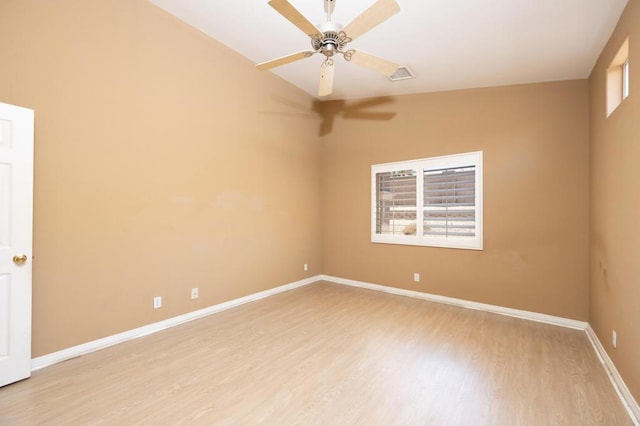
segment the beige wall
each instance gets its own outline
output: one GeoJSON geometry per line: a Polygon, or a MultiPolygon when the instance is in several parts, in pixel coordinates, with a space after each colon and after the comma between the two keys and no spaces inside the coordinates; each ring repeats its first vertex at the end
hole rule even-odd
{"type": "Polygon", "coordinates": [[[390,120],[349,119],[339,112],[345,108],[340,102],[327,105],[329,114],[336,117],[332,133],[323,138],[322,195],[324,226],[324,272],[330,275],[582,320],[588,320],[588,89],[586,80],[404,96],[390,99],[364,111],[396,113],[390,120]],[[484,251],[378,244],[370,243],[371,215],[370,166],[374,164],[473,151],[484,151],[484,251]],[[421,283],[413,283],[413,272],[421,273],[421,283]]]}
{"type": "MultiPolygon", "coordinates": [[[[33,356],[37,356],[320,273],[590,321],[606,346],[614,326],[620,336],[618,349],[607,348],[636,397],[640,393],[638,311],[638,228],[632,221],[635,216],[637,171],[638,97],[633,95],[606,121],[604,117],[604,67],[625,34],[631,32],[631,56],[638,50],[633,41],[640,13],[637,0],[633,0],[591,77],[592,198],[591,313],[589,318],[589,147],[588,87],[585,80],[417,95],[368,101],[373,107],[345,112],[359,101],[326,103],[324,127],[314,111],[312,98],[268,73],[257,73],[250,62],[142,0],[78,1],[6,0],[0,2],[0,101],[36,109],[33,356]],[[370,244],[370,164],[476,150],[484,150],[485,250],[476,251],[370,244]],[[151,309],[154,295],[164,296],[163,309],[151,309]],[[201,299],[189,301],[189,288],[199,286],[201,299]],[[421,272],[422,283],[412,283],[413,272],[421,272]],[[311,264],[308,274],[301,272],[304,262],[311,264]]],[[[632,79],[640,81],[638,67],[632,67],[632,79]]]]}
{"type": "Polygon", "coordinates": [[[638,223],[640,208],[640,0],[630,0],[610,40],[599,59],[590,77],[591,204],[590,322],[635,398],[640,401],[640,230],[638,223]],[[606,71],[623,41],[629,35],[630,81],[630,95],[607,119],[606,114],[606,71]],[[613,349],[611,335],[615,328],[618,340],[617,348],[613,349]]]}
{"type": "Polygon", "coordinates": [[[321,273],[318,134],[319,118],[311,109],[313,98],[268,73],[256,72],[252,63],[143,0],[76,1],[4,0],[0,3],[0,101],[36,109],[35,156],[33,323],[33,356],[37,356],[321,273]],[[163,309],[152,310],[152,297],[163,295],[163,309]],[[190,301],[190,287],[200,288],[200,300],[190,301]],[[310,263],[310,272],[303,273],[304,262],[310,263]]]}

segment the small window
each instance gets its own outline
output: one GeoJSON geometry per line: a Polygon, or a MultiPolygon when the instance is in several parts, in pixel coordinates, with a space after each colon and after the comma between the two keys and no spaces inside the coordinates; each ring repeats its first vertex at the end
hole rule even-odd
{"type": "Polygon", "coordinates": [[[482,152],[469,153],[378,165],[372,166],[372,242],[472,249],[482,249],[482,152]]]}
{"type": "Polygon", "coordinates": [[[623,100],[627,98],[629,94],[629,60],[628,57],[626,61],[623,65],[623,73],[622,80],[623,78],[622,98],[623,100]]]}
{"type": "Polygon", "coordinates": [[[627,38],[623,43],[615,56],[607,70],[607,117],[616,110],[623,100],[627,98],[629,94],[629,39],[627,38]]]}

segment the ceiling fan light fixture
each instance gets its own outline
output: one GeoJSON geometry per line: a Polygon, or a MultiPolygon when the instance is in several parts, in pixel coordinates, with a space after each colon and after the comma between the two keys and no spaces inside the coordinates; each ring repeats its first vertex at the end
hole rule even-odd
{"type": "Polygon", "coordinates": [[[390,81],[397,81],[411,79],[415,78],[414,74],[412,72],[408,67],[404,66],[400,66],[393,74],[388,77],[390,81]]]}

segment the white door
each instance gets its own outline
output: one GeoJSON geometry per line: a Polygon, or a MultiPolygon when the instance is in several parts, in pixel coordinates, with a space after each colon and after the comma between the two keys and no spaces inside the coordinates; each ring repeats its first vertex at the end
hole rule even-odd
{"type": "Polygon", "coordinates": [[[33,153],[33,110],[0,103],[0,387],[28,377],[31,373],[31,305],[32,255],[33,153]]]}

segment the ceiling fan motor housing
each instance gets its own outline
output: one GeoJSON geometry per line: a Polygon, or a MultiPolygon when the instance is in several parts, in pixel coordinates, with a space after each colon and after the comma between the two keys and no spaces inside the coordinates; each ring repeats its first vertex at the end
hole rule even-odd
{"type": "Polygon", "coordinates": [[[318,27],[323,32],[311,38],[311,42],[313,49],[323,54],[328,58],[333,56],[337,53],[343,53],[346,46],[351,40],[344,31],[341,31],[342,25],[332,22],[326,22],[318,27]]]}

